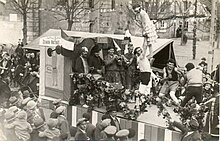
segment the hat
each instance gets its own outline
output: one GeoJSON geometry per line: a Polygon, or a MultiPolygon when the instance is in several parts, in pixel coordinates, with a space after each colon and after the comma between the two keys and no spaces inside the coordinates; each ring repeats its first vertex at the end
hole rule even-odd
{"type": "Polygon", "coordinates": [[[206,61],[206,58],[204,57],[202,57],[201,60],[206,61]]]}
{"type": "Polygon", "coordinates": [[[31,100],[27,103],[27,109],[31,109],[30,110],[36,107],[37,103],[35,101],[31,100]]]}
{"type": "Polygon", "coordinates": [[[27,119],[27,113],[24,111],[20,111],[17,115],[16,117],[19,119],[27,119]]]}
{"type": "Polygon", "coordinates": [[[38,129],[45,125],[45,123],[43,119],[41,118],[35,118],[33,122],[34,124],[35,129],[38,129]]]}
{"type": "Polygon", "coordinates": [[[115,126],[109,126],[105,128],[104,131],[106,134],[110,135],[114,135],[116,133],[117,129],[115,126]]]}
{"type": "Polygon", "coordinates": [[[109,118],[109,115],[105,114],[103,116],[102,114],[101,120],[103,120],[109,118]]]}
{"type": "Polygon", "coordinates": [[[67,108],[64,106],[60,106],[56,109],[56,113],[60,114],[67,108]]]}
{"type": "Polygon", "coordinates": [[[76,126],[78,126],[82,124],[82,123],[86,121],[86,119],[85,118],[81,118],[79,119],[78,120],[76,126]]]}
{"type": "Polygon", "coordinates": [[[60,103],[61,101],[61,99],[57,99],[53,101],[53,104],[56,105],[60,103]]]}
{"type": "Polygon", "coordinates": [[[133,138],[135,136],[136,132],[133,128],[129,128],[128,130],[129,130],[128,138],[133,138]]]}
{"type": "Polygon", "coordinates": [[[25,90],[21,93],[23,93],[23,97],[28,98],[26,97],[30,97],[30,92],[27,90],[25,90]]]}
{"type": "Polygon", "coordinates": [[[57,126],[58,122],[58,120],[57,119],[49,118],[46,123],[47,123],[47,126],[51,128],[53,128],[57,126]]]}
{"type": "Polygon", "coordinates": [[[15,119],[16,117],[14,112],[8,111],[4,114],[6,120],[9,122],[15,119]]]}
{"type": "Polygon", "coordinates": [[[103,121],[99,124],[104,128],[110,125],[111,121],[111,119],[107,119],[109,118],[102,120],[103,121]]]}
{"type": "Polygon", "coordinates": [[[15,113],[19,112],[19,108],[15,106],[13,106],[9,108],[8,111],[15,113]]]}
{"type": "Polygon", "coordinates": [[[13,96],[9,98],[10,105],[14,105],[18,103],[18,101],[17,97],[13,96]]]}
{"type": "Polygon", "coordinates": [[[97,45],[95,45],[92,49],[92,51],[90,52],[96,53],[100,51],[102,49],[97,45]]]}
{"type": "Polygon", "coordinates": [[[129,130],[127,129],[121,129],[123,130],[119,130],[116,134],[116,137],[119,138],[123,138],[128,136],[129,134],[129,130]]]}
{"type": "Polygon", "coordinates": [[[136,3],[132,5],[132,9],[137,9],[135,8],[141,7],[140,4],[136,3]]]}
{"type": "Polygon", "coordinates": [[[197,120],[195,119],[191,119],[193,120],[190,120],[189,124],[191,128],[196,129],[199,127],[199,124],[197,120]]]}
{"type": "Polygon", "coordinates": [[[24,99],[23,99],[21,104],[23,105],[27,105],[28,102],[32,100],[32,98],[28,97],[24,99]]]}
{"type": "Polygon", "coordinates": [[[87,47],[83,47],[81,48],[82,52],[88,52],[88,48],[87,47]]]}
{"type": "Polygon", "coordinates": [[[117,110],[115,106],[111,106],[106,110],[109,112],[117,111],[117,110]]]}
{"type": "Polygon", "coordinates": [[[88,122],[91,118],[91,115],[88,113],[83,113],[83,118],[85,118],[88,122]]]}

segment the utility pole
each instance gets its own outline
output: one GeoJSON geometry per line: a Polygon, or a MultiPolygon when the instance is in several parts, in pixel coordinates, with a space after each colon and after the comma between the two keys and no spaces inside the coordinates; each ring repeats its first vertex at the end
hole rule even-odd
{"type": "Polygon", "coordinates": [[[182,22],[181,35],[181,45],[185,45],[183,40],[185,33],[185,27],[187,12],[186,14],[187,6],[187,0],[183,0],[183,7],[182,14],[183,18],[182,16],[182,22]]]}
{"type": "Polygon", "coordinates": [[[217,29],[216,24],[217,20],[216,22],[217,16],[217,0],[212,0],[212,6],[211,17],[211,21],[210,36],[211,52],[208,53],[211,54],[211,71],[213,70],[214,66],[213,67],[214,63],[214,52],[216,40],[215,41],[216,37],[216,31],[217,29]]]}
{"type": "Polygon", "coordinates": [[[194,16],[194,20],[193,25],[194,23],[193,34],[193,48],[192,46],[193,50],[192,48],[193,55],[193,59],[197,58],[196,57],[196,44],[197,38],[196,38],[197,24],[196,18],[197,14],[197,0],[195,0],[195,5],[194,16]]]}

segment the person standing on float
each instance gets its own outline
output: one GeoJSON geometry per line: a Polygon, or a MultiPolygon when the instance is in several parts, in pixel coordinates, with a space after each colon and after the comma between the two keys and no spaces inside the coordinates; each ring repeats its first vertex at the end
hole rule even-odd
{"type": "Polygon", "coordinates": [[[134,21],[136,24],[137,25],[134,31],[133,35],[138,35],[137,31],[141,31],[142,35],[140,35],[144,37],[144,42],[142,48],[140,47],[135,48],[134,53],[137,57],[137,61],[138,67],[140,71],[140,79],[139,92],[142,94],[146,94],[144,95],[150,94],[150,88],[148,85],[150,81],[152,72],[150,62],[152,62],[153,60],[152,48],[152,44],[156,41],[157,37],[155,25],[153,23],[150,19],[147,13],[143,10],[142,10],[140,5],[138,4],[136,4],[132,6],[132,8],[135,14],[135,19],[134,21]],[[147,49],[149,49],[149,55],[147,58],[147,49]],[[149,56],[150,61],[148,59],[149,56]]]}

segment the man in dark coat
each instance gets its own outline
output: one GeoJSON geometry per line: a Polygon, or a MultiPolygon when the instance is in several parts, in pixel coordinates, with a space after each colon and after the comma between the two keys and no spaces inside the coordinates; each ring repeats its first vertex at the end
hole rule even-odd
{"type": "Polygon", "coordinates": [[[118,131],[121,129],[119,121],[116,116],[117,116],[117,112],[116,107],[113,106],[108,109],[109,117],[107,118],[111,119],[111,124],[110,122],[111,125],[116,127],[117,128],[117,132],[118,131]]]}
{"type": "Polygon", "coordinates": [[[96,127],[90,122],[91,118],[91,115],[88,113],[84,113],[83,116],[83,118],[85,118],[87,122],[87,125],[86,130],[85,130],[89,138],[93,140],[95,139],[94,135],[95,129],[96,127]]]}
{"type": "Polygon", "coordinates": [[[84,141],[89,140],[89,138],[86,133],[86,131],[85,131],[87,126],[86,119],[84,118],[80,118],[77,123],[77,129],[78,127],[77,132],[75,136],[75,140],[78,141],[84,141]]]}
{"type": "Polygon", "coordinates": [[[128,53],[125,54],[125,56],[128,61],[127,60],[126,75],[126,88],[131,89],[133,89],[135,85],[135,81],[134,76],[135,72],[137,69],[137,62],[136,58],[133,53],[133,50],[134,48],[132,44],[129,44],[128,47],[128,53]]]}
{"type": "Polygon", "coordinates": [[[88,51],[87,47],[82,47],[81,51],[81,55],[76,59],[74,71],[78,73],[85,73],[85,74],[89,73],[89,68],[87,59],[88,51]]]}
{"type": "Polygon", "coordinates": [[[100,54],[101,48],[100,48],[97,46],[95,46],[91,51],[91,53],[88,60],[88,63],[92,74],[96,74],[101,75],[103,74],[104,62],[102,58],[101,59],[100,54]]]}

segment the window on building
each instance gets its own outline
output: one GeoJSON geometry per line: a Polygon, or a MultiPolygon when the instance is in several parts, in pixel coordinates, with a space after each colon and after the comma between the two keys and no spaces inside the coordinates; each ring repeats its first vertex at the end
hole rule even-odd
{"type": "Polygon", "coordinates": [[[94,0],[89,0],[89,8],[94,8],[94,0]]]}
{"type": "Polygon", "coordinates": [[[115,0],[112,0],[112,2],[111,9],[115,9],[115,0]]]}

